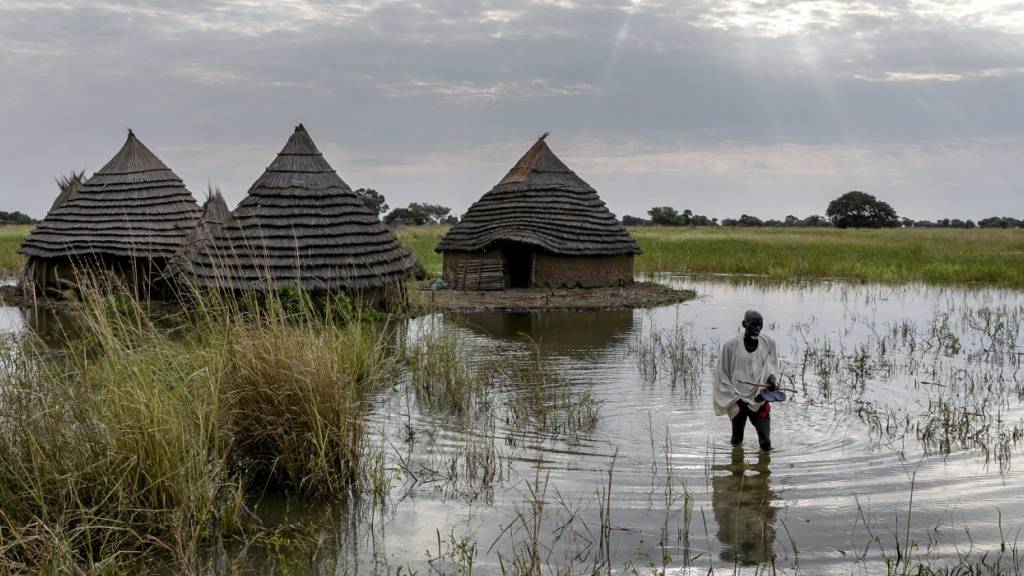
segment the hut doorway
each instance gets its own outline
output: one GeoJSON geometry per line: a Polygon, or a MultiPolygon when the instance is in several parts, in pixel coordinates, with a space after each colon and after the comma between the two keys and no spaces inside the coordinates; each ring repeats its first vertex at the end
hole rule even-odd
{"type": "Polygon", "coordinates": [[[503,254],[508,278],[509,288],[528,288],[532,286],[534,266],[534,251],[529,245],[516,243],[510,243],[503,247],[503,254]]]}

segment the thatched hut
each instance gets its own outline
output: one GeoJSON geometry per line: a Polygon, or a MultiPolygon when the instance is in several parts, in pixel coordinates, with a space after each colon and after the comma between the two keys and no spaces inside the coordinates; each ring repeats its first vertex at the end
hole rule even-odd
{"type": "Polygon", "coordinates": [[[395,297],[404,297],[404,281],[418,265],[418,261],[336,173],[317,148],[305,128],[300,123],[281,151],[233,212],[230,219],[205,250],[197,252],[192,259],[193,278],[201,286],[235,290],[273,290],[295,285],[311,293],[345,292],[363,305],[383,305],[395,297]]]}
{"type": "Polygon", "coordinates": [[[443,276],[454,288],[489,289],[543,287],[602,287],[633,284],[634,257],[641,250],[626,229],[607,208],[594,189],[567,167],[546,145],[546,134],[535,143],[498,184],[470,207],[460,222],[452,227],[435,250],[443,254],[443,276]]]}
{"type": "Polygon", "coordinates": [[[192,273],[192,258],[198,253],[206,250],[211,244],[214,238],[222,229],[231,216],[231,212],[224,198],[219,189],[211,189],[203,206],[201,216],[171,260],[169,267],[169,275],[173,277],[190,277],[192,273]]]}
{"type": "Polygon", "coordinates": [[[23,242],[19,252],[28,256],[27,279],[37,290],[72,288],[78,284],[83,275],[113,277],[129,288],[148,294],[163,287],[164,270],[169,259],[179,247],[200,214],[199,206],[180,178],[130,132],[120,151],[100,170],[75,189],[70,185],[58,198],[49,212],[23,242]]]}

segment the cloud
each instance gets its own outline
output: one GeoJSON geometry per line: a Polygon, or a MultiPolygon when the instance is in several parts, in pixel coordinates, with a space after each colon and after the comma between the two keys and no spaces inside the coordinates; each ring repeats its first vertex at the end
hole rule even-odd
{"type": "Polygon", "coordinates": [[[551,86],[544,80],[539,78],[526,81],[502,81],[490,83],[474,82],[449,82],[433,80],[413,80],[395,84],[382,85],[381,89],[391,98],[415,98],[423,96],[436,96],[461,104],[488,102],[513,99],[518,100],[547,97],[598,96],[604,94],[604,91],[588,83],[571,84],[560,86],[551,86]]]}
{"type": "Polygon", "coordinates": [[[760,186],[806,191],[795,195],[815,205],[808,190],[840,187],[841,180],[901,181],[899,193],[914,199],[915,190],[967,185],[963,179],[933,182],[944,161],[981,179],[980,165],[992,175],[983,193],[1000,202],[1019,191],[1010,177],[1020,164],[984,141],[1014,149],[1024,138],[1018,95],[1024,92],[1024,10],[1009,0],[970,3],[951,0],[761,0],[757,1],[501,0],[378,0],[359,2],[238,0],[0,1],[0,127],[18,137],[0,140],[0,168],[7,177],[0,196],[9,207],[39,214],[47,205],[53,176],[72,167],[95,169],[114,154],[128,125],[192,185],[212,179],[239,194],[255,179],[297,122],[303,121],[352,185],[380,184],[401,200],[406,190],[457,206],[487,190],[540,132],[553,130],[552,143],[570,154],[577,167],[614,187],[650,191],[636,196],[637,203],[661,199],[665,191],[693,185],[727,208],[726,192],[764,193],[760,186]],[[917,162],[907,150],[919,150],[932,160],[917,162]],[[457,161],[439,163],[438,149],[457,161]]]}

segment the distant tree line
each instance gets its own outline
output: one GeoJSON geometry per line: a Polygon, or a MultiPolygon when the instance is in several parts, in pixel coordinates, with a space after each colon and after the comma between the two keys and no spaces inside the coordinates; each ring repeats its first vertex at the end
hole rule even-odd
{"type": "Polygon", "coordinates": [[[414,202],[403,208],[396,208],[390,211],[385,197],[374,189],[360,188],[354,191],[367,208],[378,215],[386,213],[383,217],[383,222],[389,226],[439,224],[454,224],[458,222],[458,218],[450,213],[450,208],[444,206],[414,202]]]}
{"type": "MultiPolygon", "coordinates": [[[[1010,217],[988,217],[977,221],[960,219],[916,220],[898,216],[892,206],[870,194],[860,191],[851,191],[830,202],[824,216],[814,214],[803,218],[788,214],[783,220],[771,219],[763,220],[755,216],[743,214],[738,218],[713,218],[698,214],[689,209],[679,211],[669,206],[653,207],[647,211],[647,219],[625,214],[620,221],[627,226],[657,226],[792,227],[882,228],[891,227],[918,228],[1024,228],[1024,220],[1010,217]]],[[[369,188],[360,188],[354,191],[368,209],[379,216],[383,214],[383,222],[391,226],[439,224],[456,224],[460,220],[445,206],[416,202],[391,210],[383,194],[369,188]]],[[[39,221],[18,211],[8,212],[0,211],[0,225],[13,225],[35,224],[39,221]]]]}
{"type": "Polygon", "coordinates": [[[18,211],[10,212],[0,211],[0,225],[19,225],[36,224],[38,221],[25,214],[18,211]]]}
{"type": "Polygon", "coordinates": [[[712,226],[735,227],[826,227],[849,228],[977,228],[1024,228],[1024,221],[1009,217],[990,217],[977,221],[956,219],[920,220],[899,217],[892,206],[870,194],[860,191],[851,191],[831,201],[826,209],[825,216],[811,215],[804,218],[788,215],[782,220],[773,219],[763,220],[755,216],[743,214],[738,218],[717,219],[695,214],[689,209],[679,212],[672,207],[664,206],[651,208],[646,219],[628,215],[623,216],[622,223],[627,226],[712,226]]]}

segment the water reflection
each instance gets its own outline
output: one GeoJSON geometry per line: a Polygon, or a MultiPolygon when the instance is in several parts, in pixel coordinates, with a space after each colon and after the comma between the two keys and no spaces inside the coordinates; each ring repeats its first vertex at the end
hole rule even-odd
{"type": "Polygon", "coordinates": [[[31,328],[32,332],[49,346],[59,347],[64,343],[81,335],[82,331],[77,322],[73,322],[73,317],[69,314],[47,306],[28,306],[20,309],[25,326],[31,328]]]}
{"type": "Polygon", "coordinates": [[[453,314],[444,316],[486,337],[516,342],[535,343],[547,354],[579,359],[585,359],[605,351],[627,340],[633,329],[634,312],[630,310],[608,310],[585,313],[573,312],[516,313],[475,313],[453,314]]]}
{"type": "Polygon", "coordinates": [[[18,333],[24,330],[23,318],[19,310],[14,307],[0,306],[0,333],[18,333]]]}
{"type": "Polygon", "coordinates": [[[771,459],[769,452],[758,451],[756,463],[747,464],[743,446],[737,446],[731,450],[729,463],[711,466],[715,473],[712,479],[712,508],[718,529],[717,536],[722,548],[720,558],[725,561],[749,565],[767,562],[774,559],[773,544],[776,536],[775,527],[777,508],[772,505],[775,495],[770,487],[771,459]]]}

